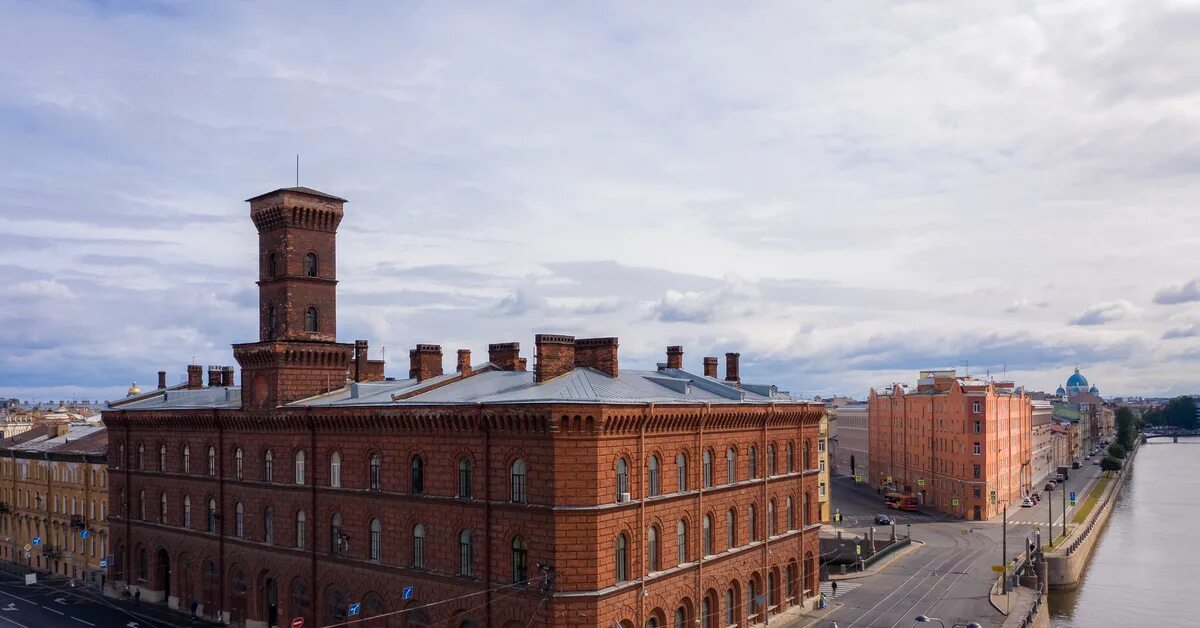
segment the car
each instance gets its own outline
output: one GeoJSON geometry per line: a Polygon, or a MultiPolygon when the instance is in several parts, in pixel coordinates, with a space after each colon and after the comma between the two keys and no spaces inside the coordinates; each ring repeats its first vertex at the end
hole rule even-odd
{"type": "Polygon", "coordinates": [[[1061,473],[1057,473],[1054,478],[1055,482],[1060,483],[1064,481],[1065,479],[1064,475],[1061,473]]]}
{"type": "Polygon", "coordinates": [[[1057,483],[1055,481],[1051,480],[1046,483],[1045,487],[1044,487],[1046,491],[1053,491],[1057,487],[1057,483]]]}
{"type": "Polygon", "coordinates": [[[1079,469],[1082,467],[1082,463],[1078,461],[1074,461],[1072,464],[1072,469],[1079,469]]]}
{"type": "Polygon", "coordinates": [[[1040,494],[1036,492],[1032,492],[1034,493],[1030,493],[1029,498],[1032,499],[1035,505],[1040,502],[1040,494]]]}
{"type": "Polygon", "coordinates": [[[1101,464],[1101,461],[1098,457],[1097,459],[1093,461],[1093,465],[1097,465],[1097,466],[1101,464]]]}
{"type": "Polygon", "coordinates": [[[886,514],[878,514],[875,518],[874,522],[879,525],[890,525],[895,522],[894,518],[886,514]]]}
{"type": "Polygon", "coordinates": [[[1027,497],[1022,500],[1021,507],[1026,508],[1033,507],[1034,504],[1031,498],[1027,497]]]}

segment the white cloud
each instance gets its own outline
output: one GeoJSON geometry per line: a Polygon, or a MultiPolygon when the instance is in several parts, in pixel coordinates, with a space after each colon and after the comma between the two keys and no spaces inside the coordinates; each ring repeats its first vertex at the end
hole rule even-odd
{"type": "Polygon", "coordinates": [[[1102,325],[1113,322],[1123,320],[1131,316],[1135,309],[1132,304],[1124,300],[1096,303],[1071,320],[1071,324],[1082,326],[1102,325]]]}

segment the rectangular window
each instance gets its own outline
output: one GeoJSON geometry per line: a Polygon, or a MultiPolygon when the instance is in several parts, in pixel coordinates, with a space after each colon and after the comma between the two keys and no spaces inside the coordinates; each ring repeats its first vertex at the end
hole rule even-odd
{"type": "Polygon", "coordinates": [[[979,435],[982,431],[982,426],[981,421],[976,420],[975,422],[974,420],[974,433],[979,435]]]}
{"type": "Polygon", "coordinates": [[[826,449],[825,439],[823,438],[822,438],[818,440],[818,451],[824,452],[826,449]]]}
{"type": "Polygon", "coordinates": [[[975,464],[973,467],[973,476],[977,479],[981,478],[981,465],[975,464]]]}
{"type": "Polygon", "coordinates": [[[972,409],[974,413],[978,413],[981,412],[981,401],[976,400],[972,402],[972,409]]]}
{"type": "Polygon", "coordinates": [[[973,444],[973,454],[976,455],[981,455],[981,444],[980,442],[976,442],[974,443],[973,444]]]}
{"type": "Polygon", "coordinates": [[[826,494],[826,484],[824,483],[820,483],[819,486],[819,495],[823,498],[826,494]]]}
{"type": "Polygon", "coordinates": [[[981,497],[981,487],[977,486],[973,486],[973,497],[977,498],[981,497]]]}

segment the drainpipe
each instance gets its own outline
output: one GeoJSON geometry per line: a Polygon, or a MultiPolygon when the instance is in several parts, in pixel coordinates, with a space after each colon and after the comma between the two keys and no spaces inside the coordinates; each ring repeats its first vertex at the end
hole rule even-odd
{"type": "Polygon", "coordinates": [[[121,411],[121,415],[125,429],[125,438],[123,442],[124,454],[120,463],[125,473],[125,502],[117,505],[121,508],[121,513],[124,520],[126,530],[125,567],[123,571],[126,589],[128,587],[131,573],[130,568],[132,564],[132,539],[131,524],[127,505],[130,498],[131,484],[131,474],[128,463],[128,451],[131,434],[129,419],[126,411],[121,411]]]}
{"type": "MultiPolygon", "coordinates": [[[[767,524],[763,536],[763,571],[766,575],[765,579],[769,585],[769,555],[770,533],[774,523],[774,513],[770,508],[768,488],[771,461],[769,456],[766,461],[766,471],[763,475],[762,488],[762,503],[767,515],[767,524]]],[[[770,401],[763,416],[759,450],[766,456],[768,452],[767,437],[767,427],[775,412],[775,403],[770,401]]],[[[764,624],[769,624],[769,606],[771,591],[768,585],[766,592],[763,610],[764,624]]]]}
{"type": "MultiPolygon", "coordinates": [[[[699,471],[700,479],[698,483],[697,502],[697,510],[692,527],[693,538],[697,538],[699,547],[695,584],[695,612],[699,615],[703,608],[702,574],[705,554],[703,523],[703,495],[705,486],[703,461],[704,447],[704,427],[711,408],[711,403],[707,402],[702,405],[698,424],[697,441],[697,448],[692,458],[693,464],[699,471]],[[698,529],[699,535],[695,535],[698,529]]],[[[700,624],[707,623],[707,618],[701,618],[700,624]]]]}
{"type": "Polygon", "coordinates": [[[491,548],[492,526],[492,507],[490,474],[491,468],[490,432],[482,418],[482,403],[476,402],[476,428],[482,431],[484,446],[484,477],[485,481],[484,494],[485,521],[484,550],[485,559],[484,564],[485,605],[485,628],[490,628],[492,617],[492,588],[491,569],[492,557],[491,548]]]}
{"type": "MultiPolygon", "coordinates": [[[[311,522],[309,526],[312,530],[311,534],[305,529],[305,535],[313,539],[309,546],[311,565],[311,582],[309,606],[314,625],[317,614],[316,609],[317,597],[315,593],[318,585],[318,572],[316,532],[319,519],[317,509],[317,496],[314,472],[311,476],[313,481],[309,482],[310,488],[311,522]]],[[[307,422],[310,432],[310,450],[315,466],[316,454],[316,426],[312,414],[312,406],[307,406],[306,410],[307,422]]],[[[306,458],[306,475],[308,471],[308,462],[306,458]]]]}
{"type": "Polygon", "coordinates": [[[219,548],[218,552],[220,568],[219,583],[219,600],[218,619],[222,619],[226,598],[225,539],[226,509],[225,496],[224,465],[224,451],[223,427],[218,416],[218,412],[214,407],[213,412],[213,422],[217,429],[218,433],[217,460],[218,500],[220,506],[221,520],[218,526],[219,542],[219,548]]]}
{"type": "Polygon", "coordinates": [[[647,530],[645,524],[646,498],[648,486],[645,471],[645,438],[646,426],[654,411],[654,403],[647,403],[640,423],[638,451],[638,458],[640,466],[639,473],[642,479],[640,483],[642,488],[639,503],[639,529],[641,536],[639,546],[643,548],[642,553],[640,586],[638,604],[639,625],[645,625],[645,616],[646,580],[648,573],[646,558],[648,554],[645,548],[645,541],[647,530]]]}

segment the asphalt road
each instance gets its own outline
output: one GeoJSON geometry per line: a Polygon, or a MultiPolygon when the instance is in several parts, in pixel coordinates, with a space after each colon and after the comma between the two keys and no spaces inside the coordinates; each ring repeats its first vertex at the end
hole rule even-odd
{"type": "MultiPolygon", "coordinates": [[[[1002,553],[1002,516],[986,522],[963,521],[938,514],[888,511],[883,508],[882,499],[869,488],[854,486],[848,477],[834,478],[831,510],[840,510],[843,516],[842,526],[850,535],[865,535],[877,513],[886,513],[897,518],[897,533],[904,534],[910,527],[913,538],[923,544],[874,575],[842,582],[852,584],[832,599],[833,609],[823,622],[836,621],[839,628],[908,628],[914,625],[913,618],[922,614],[943,619],[947,625],[975,621],[986,627],[999,627],[1006,617],[990,605],[988,594],[996,576],[991,566],[1005,563],[1022,552],[1028,539],[1033,539],[1035,526],[1040,527],[1047,542],[1048,497],[1053,499],[1056,531],[1062,520],[1060,491],[1078,491],[1081,501],[1085,490],[1093,486],[1100,473],[1099,467],[1085,463],[1084,468],[1072,471],[1070,479],[1052,493],[1042,492],[1043,500],[1033,508],[1011,507],[1009,511],[1007,555],[1002,553]]],[[[876,526],[876,536],[889,533],[886,526],[876,526]]]]}
{"type": "Polygon", "coordinates": [[[53,579],[30,586],[25,585],[23,579],[6,574],[0,574],[0,628],[56,628],[60,627],[79,628],[162,628],[193,625],[200,626],[200,622],[191,622],[185,615],[176,615],[149,604],[135,606],[131,601],[105,599],[97,590],[69,587],[63,579],[53,579]]]}

